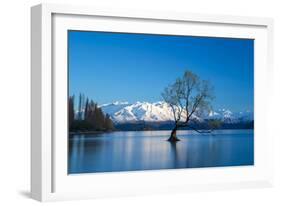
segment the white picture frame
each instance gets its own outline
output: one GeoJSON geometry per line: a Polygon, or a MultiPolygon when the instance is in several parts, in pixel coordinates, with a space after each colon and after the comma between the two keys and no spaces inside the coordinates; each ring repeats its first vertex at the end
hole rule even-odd
{"type": "Polygon", "coordinates": [[[37,200],[45,201],[75,199],[156,193],[163,193],[197,191],[220,189],[230,189],[254,187],[267,187],[273,185],[273,134],[270,129],[268,110],[271,105],[271,98],[273,70],[273,21],[269,18],[245,17],[164,12],[135,11],[121,10],[50,4],[41,4],[31,8],[31,79],[32,83],[31,88],[32,97],[31,102],[32,113],[31,118],[31,197],[37,200]],[[65,136],[67,131],[65,102],[67,98],[67,77],[65,68],[67,63],[67,40],[65,34],[68,29],[111,31],[145,33],[170,34],[227,37],[254,38],[256,42],[255,53],[255,165],[251,167],[239,167],[192,169],[166,170],[138,172],[107,173],[69,176],[66,171],[67,163],[67,148],[65,136]]]}

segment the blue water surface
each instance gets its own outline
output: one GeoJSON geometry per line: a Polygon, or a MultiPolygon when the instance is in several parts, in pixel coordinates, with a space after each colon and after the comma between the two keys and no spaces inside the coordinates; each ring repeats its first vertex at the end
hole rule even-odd
{"type": "Polygon", "coordinates": [[[69,140],[68,174],[122,171],[151,170],[185,168],[214,167],[223,166],[231,166],[254,165],[254,139],[253,130],[220,130],[216,131],[211,134],[201,134],[191,131],[184,131],[178,131],[178,137],[181,141],[174,143],[166,141],[170,135],[170,131],[144,131],[122,132],[115,132],[95,134],[87,134],[71,135],[69,140]]]}

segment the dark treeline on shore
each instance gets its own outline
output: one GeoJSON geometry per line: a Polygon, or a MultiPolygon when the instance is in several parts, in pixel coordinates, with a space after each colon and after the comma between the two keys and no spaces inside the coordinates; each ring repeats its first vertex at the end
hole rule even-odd
{"type": "Polygon", "coordinates": [[[78,106],[76,110],[75,107],[75,97],[74,95],[70,96],[68,101],[69,127],[69,131],[72,132],[80,132],[103,131],[105,132],[114,130],[114,125],[108,114],[104,114],[101,108],[99,108],[97,103],[90,99],[85,97],[83,94],[80,94],[78,98],[78,106]]]}

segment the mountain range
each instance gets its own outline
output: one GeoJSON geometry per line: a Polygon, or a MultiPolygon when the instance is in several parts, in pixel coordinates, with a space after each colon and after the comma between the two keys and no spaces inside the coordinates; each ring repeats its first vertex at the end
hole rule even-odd
{"type": "MultiPolygon", "coordinates": [[[[149,122],[162,122],[173,121],[173,115],[171,107],[166,103],[162,101],[154,102],[153,103],[147,102],[137,102],[133,103],[125,102],[117,102],[119,101],[111,103],[105,104],[99,106],[103,111],[103,112],[108,114],[111,118],[115,124],[133,122],[138,122],[142,121],[149,122]]],[[[191,118],[200,122],[204,122],[205,120],[214,119],[219,120],[225,123],[233,123],[248,122],[253,121],[254,117],[253,116],[253,112],[249,111],[233,112],[231,110],[222,108],[224,109],[213,110],[203,116],[198,117],[194,114],[191,118]]],[[[185,119],[186,113],[183,112],[182,119],[185,119]]]]}

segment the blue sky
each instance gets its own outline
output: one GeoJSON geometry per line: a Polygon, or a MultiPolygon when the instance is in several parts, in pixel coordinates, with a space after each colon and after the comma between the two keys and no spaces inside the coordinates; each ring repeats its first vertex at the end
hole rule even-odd
{"type": "Polygon", "coordinates": [[[69,95],[77,95],[81,92],[87,96],[100,104],[116,101],[127,101],[132,103],[138,101],[145,101],[152,102],[161,100],[161,93],[166,86],[173,82],[178,77],[182,76],[185,70],[190,70],[198,75],[203,79],[210,81],[214,87],[214,92],[216,97],[212,104],[214,109],[226,108],[235,111],[243,111],[248,110],[253,111],[254,73],[254,40],[246,39],[215,38],[201,37],[156,35],[146,34],[133,34],[85,31],[69,31],[68,35],[69,65],[69,95]]]}

